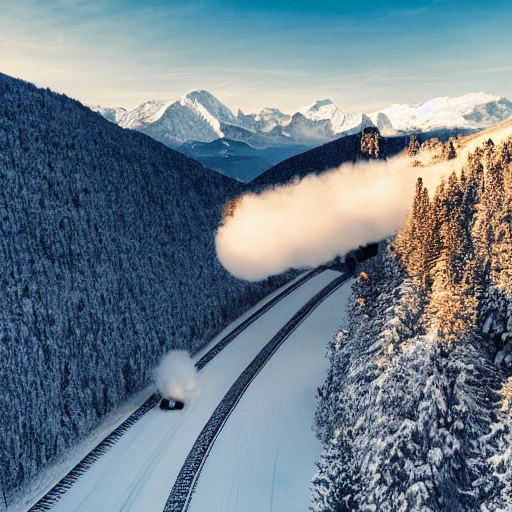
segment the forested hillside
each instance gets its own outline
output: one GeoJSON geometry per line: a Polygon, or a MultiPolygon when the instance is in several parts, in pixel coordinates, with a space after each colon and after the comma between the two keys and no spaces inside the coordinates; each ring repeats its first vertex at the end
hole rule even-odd
{"type": "Polygon", "coordinates": [[[214,236],[225,202],[241,193],[241,185],[210,170],[140,133],[119,128],[74,100],[0,74],[0,361],[0,454],[3,482],[9,495],[100,423],[100,418],[152,382],[152,370],[164,352],[172,348],[198,349],[231,320],[284,280],[278,277],[258,284],[235,280],[221,266],[215,255],[214,236]]]}
{"type": "Polygon", "coordinates": [[[365,128],[361,133],[345,136],[333,141],[290,158],[276,165],[255,178],[249,185],[254,189],[260,189],[277,184],[285,184],[291,182],[297,177],[301,178],[312,173],[319,174],[326,170],[335,168],[344,163],[372,159],[384,159],[397,154],[405,149],[407,145],[408,137],[400,137],[382,138],[377,128],[365,128]]]}
{"type": "Polygon", "coordinates": [[[330,372],[318,395],[320,403],[316,417],[317,433],[325,448],[315,477],[312,511],[504,511],[512,508],[512,138],[497,145],[491,139],[471,153],[464,167],[444,180],[431,195],[419,178],[413,205],[406,223],[378,260],[369,261],[354,283],[349,323],[329,346],[330,372]]]}

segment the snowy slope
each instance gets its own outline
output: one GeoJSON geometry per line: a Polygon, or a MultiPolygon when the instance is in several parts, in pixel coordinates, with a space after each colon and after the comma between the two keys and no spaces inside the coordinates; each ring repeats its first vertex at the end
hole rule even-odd
{"type": "Polygon", "coordinates": [[[196,110],[206,117],[211,116],[210,119],[215,119],[220,123],[237,124],[237,120],[231,111],[209,92],[204,90],[196,90],[190,92],[183,97],[180,101],[183,104],[187,104],[192,110],[196,110]]]}
{"type": "Polygon", "coordinates": [[[154,101],[149,101],[142,104],[137,108],[126,113],[118,122],[119,125],[124,128],[137,129],[155,122],[160,118],[171,103],[170,102],[154,101]]]}
{"type": "Polygon", "coordinates": [[[379,127],[387,119],[394,130],[402,132],[426,132],[441,129],[463,128],[469,130],[478,130],[490,127],[512,116],[512,102],[500,96],[480,92],[467,94],[456,98],[443,97],[432,99],[415,105],[401,104],[395,104],[381,111],[369,114],[370,119],[379,127]]]}
{"type": "MultiPolygon", "coordinates": [[[[332,271],[327,271],[304,284],[253,324],[204,368],[199,377],[200,385],[196,394],[188,397],[187,405],[183,411],[164,412],[156,409],[147,414],[62,497],[52,510],[110,512],[125,510],[162,510],[175,479],[195,439],[217,405],[236,378],[266,343],[293,314],[311,297],[340,274],[332,271]]],[[[313,398],[308,419],[309,430],[316,403],[313,398]]],[[[334,300],[333,315],[338,322],[339,304],[334,300]]],[[[325,352],[325,339],[318,346],[322,359],[325,352]]],[[[313,386],[318,386],[322,379],[320,373],[313,386]]],[[[314,460],[318,459],[320,451],[318,447],[314,454],[314,460]]],[[[292,343],[287,360],[295,351],[292,343]]],[[[310,499],[306,496],[305,507],[310,499]]],[[[310,477],[313,470],[307,470],[310,477]]],[[[309,392],[314,395],[314,388],[309,392]]],[[[208,510],[216,510],[208,506],[208,510]]],[[[289,364],[287,371],[292,369],[289,364]]]]}

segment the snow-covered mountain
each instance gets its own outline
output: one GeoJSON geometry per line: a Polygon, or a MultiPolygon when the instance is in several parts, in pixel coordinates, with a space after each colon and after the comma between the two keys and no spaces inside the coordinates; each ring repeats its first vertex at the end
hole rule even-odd
{"type": "Polygon", "coordinates": [[[128,111],[122,107],[103,107],[100,105],[93,105],[95,106],[90,106],[91,110],[95,111],[101,114],[105,118],[111,122],[118,124],[121,119],[126,115],[128,111]]]}
{"type": "Polygon", "coordinates": [[[330,123],[331,131],[336,134],[342,133],[347,134],[357,133],[366,127],[374,126],[372,121],[364,114],[349,114],[343,113],[330,99],[317,101],[310,106],[299,111],[307,119],[312,122],[327,121],[330,123]]]}
{"type": "Polygon", "coordinates": [[[253,132],[260,132],[275,137],[283,137],[287,140],[299,143],[311,143],[326,142],[343,135],[347,135],[360,132],[364,127],[373,126],[372,121],[364,114],[344,114],[330,99],[318,100],[311,105],[303,108],[291,116],[283,113],[279,109],[271,108],[265,108],[258,114],[245,114],[239,109],[237,119],[241,126],[253,132]]]}
{"type": "Polygon", "coordinates": [[[291,116],[283,113],[278,108],[264,108],[259,114],[244,114],[239,108],[237,118],[239,124],[244,127],[255,132],[269,133],[277,127],[281,126],[285,126],[291,121],[291,116]]]}
{"type": "Polygon", "coordinates": [[[291,115],[287,114],[276,108],[266,108],[257,113],[245,114],[239,109],[236,115],[209,92],[195,89],[176,101],[149,101],[130,111],[120,108],[91,107],[109,120],[123,127],[140,131],[169,146],[197,159],[207,166],[236,179],[248,180],[255,177],[270,165],[254,155],[253,149],[277,151],[283,153],[277,161],[281,160],[348,135],[356,134],[369,127],[377,127],[383,136],[389,136],[426,133],[444,138],[450,135],[465,134],[495,126],[512,115],[512,102],[502,97],[485,93],[472,93],[454,98],[435,98],[416,105],[395,104],[383,110],[369,114],[359,113],[345,113],[329,99],[319,100],[291,115]],[[204,156],[205,146],[197,146],[188,142],[210,143],[219,139],[242,143],[235,155],[225,151],[220,155],[214,146],[206,148],[211,154],[204,156]]]}
{"type": "Polygon", "coordinates": [[[172,102],[163,102],[153,101],[144,103],[121,118],[118,123],[121,127],[139,130],[145,133],[169,146],[175,147],[188,140],[196,140],[204,142],[209,142],[224,137],[220,123],[237,124],[236,118],[230,110],[209,93],[203,90],[197,90],[184,95],[180,100],[172,102]]]}
{"type": "Polygon", "coordinates": [[[171,147],[178,147],[189,139],[207,143],[222,137],[240,141],[258,148],[285,146],[290,144],[319,145],[345,135],[357,133],[366,127],[377,126],[383,135],[439,131],[443,130],[467,132],[488,128],[512,116],[512,102],[503,97],[481,92],[468,94],[453,98],[444,97],[432,99],[415,105],[395,104],[383,110],[368,114],[360,113],[356,114],[344,113],[329,99],[319,100],[291,115],[286,114],[276,108],[266,108],[256,114],[244,114],[240,109],[235,116],[232,111],[206,90],[196,90],[188,93],[176,101],[149,101],[132,110],[91,107],[108,119],[124,127],[141,131],[171,147]]]}
{"type": "Polygon", "coordinates": [[[330,99],[318,100],[311,105],[303,108],[291,116],[283,113],[278,109],[270,108],[263,109],[259,114],[252,114],[246,115],[239,109],[237,119],[244,128],[255,132],[259,132],[273,138],[277,142],[282,143],[287,141],[295,143],[318,145],[332,140],[341,136],[357,133],[366,127],[374,126],[371,120],[364,114],[344,114],[330,99]]]}
{"type": "Polygon", "coordinates": [[[471,131],[475,131],[491,127],[512,116],[512,102],[500,96],[480,92],[467,94],[456,98],[443,97],[432,99],[415,105],[403,104],[395,104],[383,110],[369,114],[369,117],[384,135],[388,135],[396,133],[428,132],[443,129],[461,129],[471,131]]]}
{"type": "Polygon", "coordinates": [[[202,142],[211,142],[219,138],[227,138],[247,143],[254,147],[261,148],[280,146],[292,144],[318,145],[332,140],[341,136],[356,133],[368,126],[373,126],[372,120],[364,114],[345,114],[329,99],[318,101],[291,116],[275,108],[266,108],[257,114],[245,114],[239,109],[236,117],[230,110],[211,94],[204,90],[196,90],[188,93],[176,101],[149,101],[130,111],[123,113],[117,108],[115,116],[109,108],[91,107],[107,118],[123,127],[141,131],[171,147],[176,147],[190,140],[202,142]]]}
{"type": "Polygon", "coordinates": [[[173,102],[153,101],[148,101],[134,109],[125,113],[125,115],[120,118],[117,123],[124,128],[137,129],[156,122],[160,119],[166,110],[173,102]]]}

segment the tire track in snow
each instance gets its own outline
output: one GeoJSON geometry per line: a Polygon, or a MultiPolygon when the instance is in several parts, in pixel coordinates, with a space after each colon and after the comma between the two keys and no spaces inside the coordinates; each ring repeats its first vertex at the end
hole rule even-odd
{"type": "Polygon", "coordinates": [[[275,455],[272,474],[272,478],[270,498],[270,506],[269,511],[273,512],[275,481],[276,471],[282,443],[289,424],[291,415],[291,411],[296,408],[295,406],[298,400],[296,396],[288,405],[287,412],[287,418],[281,433],[277,451],[275,455]]]}

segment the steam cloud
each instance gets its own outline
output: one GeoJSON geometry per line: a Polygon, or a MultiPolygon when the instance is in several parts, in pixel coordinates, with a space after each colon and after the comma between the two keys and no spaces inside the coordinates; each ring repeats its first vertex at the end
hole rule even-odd
{"type": "Polygon", "coordinates": [[[155,381],[157,388],[164,398],[170,398],[184,402],[186,391],[192,390],[197,385],[197,374],[195,366],[187,351],[183,350],[170,351],[166,356],[164,356],[155,371],[155,381]]]}
{"type": "Polygon", "coordinates": [[[216,246],[218,258],[226,269],[236,277],[251,281],[256,281],[292,268],[317,266],[362,245],[381,240],[393,233],[401,226],[412,201],[417,177],[421,175],[432,193],[440,177],[448,175],[461,159],[457,159],[427,168],[413,168],[407,158],[399,156],[385,162],[377,161],[345,165],[321,175],[310,175],[297,182],[265,191],[260,194],[248,194],[241,197],[232,216],[228,216],[218,230],[216,236],[216,246]]]}

